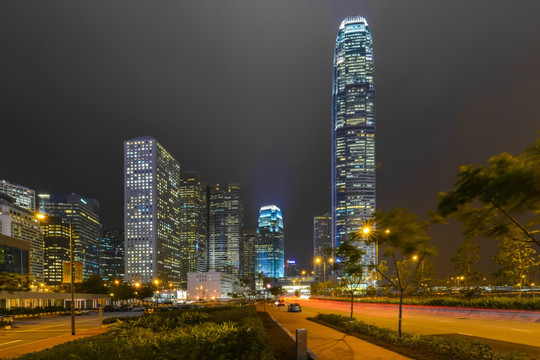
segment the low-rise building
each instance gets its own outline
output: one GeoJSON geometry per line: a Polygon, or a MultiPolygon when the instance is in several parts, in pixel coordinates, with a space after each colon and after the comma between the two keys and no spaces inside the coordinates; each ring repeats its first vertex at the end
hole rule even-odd
{"type": "Polygon", "coordinates": [[[194,272],[188,273],[188,289],[187,300],[199,301],[200,300],[207,301],[232,298],[238,295],[242,295],[244,290],[239,281],[234,275],[224,273],[211,270],[212,271],[196,273],[194,272]]]}

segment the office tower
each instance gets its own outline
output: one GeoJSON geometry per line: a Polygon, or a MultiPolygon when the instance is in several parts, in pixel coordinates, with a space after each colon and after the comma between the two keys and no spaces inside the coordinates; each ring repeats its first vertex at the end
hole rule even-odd
{"type": "Polygon", "coordinates": [[[3,193],[13,198],[16,205],[32,213],[35,212],[35,191],[26,187],[8,182],[7,180],[0,180],[0,193],[3,193]]]}
{"type": "Polygon", "coordinates": [[[187,290],[187,274],[191,272],[206,272],[208,267],[207,260],[208,204],[207,185],[201,181],[200,176],[196,171],[183,171],[181,176],[180,195],[181,204],[180,211],[180,229],[181,245],[182,276],[181,287],[187,290]]]}
{"type": "MultiPolygon", "coordinates": [[[[338,32],[335,48],[333,71],[332,126],[332,226],[333,245],[337,247],[352,232],[360,230],[363,222],[371,217],[375,210],[375,99],[373,50],[371,32],[366,20],[358,16],[344,19],[338,32]]],[[[375,260],[375,246],[364,243],[359,246],[366,252],[362,262],[369,264],[375,260]]]]}
{"type": "Polygon", "coordinates": [[[99,214],[100,212],[98,200],[88,198],[84,198],[77,194],[74,193],[70,194],[39,194],[40,207],[46,215],[63,219],[71,220],[73,225],[73,229],[72,234],[73,238],[74,262],[82,262],[83,268],[83,276],[85,279],[92,274],[99,274],[98,254],[99,240],[102,230],[99,214]]]}
{"type": "Polygon", "coordinates": [[[259,240],[256,251],[256,269],[257,273],[262,273],[265,277],[284,278],[284,230],[283,219],[281,211],[277,206],[273,205],[261,207],[258,219],[258,227],[257,232],[259,236],[259,240]]]}
{"type": "Polygon", "coordinates": [[[314,217],[314,245],[315,273],[317,277],[322,280],[324,277],[324,270],[326,270],[326,274],[330,273],[331,267],[328,261],[331,257],[325,250],[332,248],[331,230],[332,228],[331,214],[328,213],[323,215],[314,217]]]}
{"type": "Polygon", "coordinates": [[[70,227],[69,220],[60,218],[50,217],[47,221],[42,223],[44,242],[44,282],[49,285],[58,285],[62,283],[63,279],[63,262],[70,262],[70,227]]]}
{"type": "Polygon", "coordinates": [[[258,241],[258,235],[256,231],[252,230],[244,230],[243,235],[242,241],[241,266],[241,275],[252,278],[256,277],[255,276],[255,265],[256,249],[256,245],[258,241]]]}
{"type": "Polygon", "coordinates": [[[153,137],[139,137],[124,142],[124,154],[125,240],[125,271],[126,281],[148,283],[156,281],[166,284],[172,283],[176,287],[180,287],[181,275],[181,252],[179,214],[180,210],[180,164],[153,137]]]}
{"type": "Polygon", "coordinates": [[[103,234],[100,239],[99,248],[99,265],[100,263],[99,274],[104,281],[110,281],[116,279],[124,279],[125,271],[124,233],[122,229],[111,229],[103,231],[103,234]]]}
{"type": "Polygon", "coordinates": [[[29,252],[29,273],[39,282],[43,282],[43,238],[37,221],[34,216],[34,213],[27,210],[17,205],[14,198],[3,193],[0,193],[0,234],[27,242],[29,244],[28,248],[29,252]]]}
{"type": "Polygon", "coordinates": [[[209,239],[208,243],[209,247],[208,251],[209,271],[214,270],[238,276],[240,273],[240,263],[241,241],[243,230],[243,203],[240,185],[232,183],[225,186],[217,184],[210,186],[209,193],[209,239]]]}
{"type": "Polygon", "coordinates": [[[296,277],[300,275],[300,270],[296,261],[292,259],[288,259],[285,263],[285,277],[296,277]]]}

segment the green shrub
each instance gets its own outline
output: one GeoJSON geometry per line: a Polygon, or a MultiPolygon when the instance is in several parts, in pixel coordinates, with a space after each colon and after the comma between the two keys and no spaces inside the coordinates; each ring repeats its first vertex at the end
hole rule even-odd
{"type": "MultiPolygon", "coordinates": [[[[445,297],[427,298],[405,297],[402,304],[411,305],[445,306],[454,307],[470,307],[490,309],[500,309],[533,310],[540,311],[540,298],[524,298],[520,299],[513,297],[493,297],[482,296],[470,299],[454,297],[445,297]]],[[[398,298],[358,298],[354,302],[363,303],[375,303],[396,304],[400,303],[398,298]]],[[[340,301],[350,302],[350,299],[336,299],[340,301]]]]}
{"type": "Polygon", "coordinates": [[[165,313],[158,313],[135,318],[117,318],[110,331],[102,335],[74,341],[39,352],[25,355],[19,358],[26,360],[81,359],[151,359],[155,360],[196,359],[221,360],[229,359],[252,360],[273,360],[271,344],[259,319],[251,308],[230,308],[226,307],[219,310],[205,309],[176,311],[165,313]]]}
{"type": "Polygon", "coordinates": [[[349,325],[350,319],[349,317],[333,314],[323,314],[319,313],[316,318],[330,324],[381,340],[394,345],[409,348],[426,355],[435,357],[439,359],[460,360],[518,360],[527,358],[525,355],[516,353],[503,353],[494,351],[489,345],[476,341],[470,341],[459,338],[451,338],[432,336],[420,336],[410,333],[403,333],[401,340],[398,336],[397,331],[368,324],[362,321],[356,320],[352,322],[352,326],[349,325]]]}

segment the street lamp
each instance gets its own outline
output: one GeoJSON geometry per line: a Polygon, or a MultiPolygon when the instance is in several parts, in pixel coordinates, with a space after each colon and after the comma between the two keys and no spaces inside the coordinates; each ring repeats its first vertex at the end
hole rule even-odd
{"type": "MultiPolygon", "coordinates": [[[[75,319],[74,288],[74,262],[73,239],[73,222],[71,216],[69,219],[70,223],[69,230],[70,255],[70,267],[71,271],[70,278],[71,300],[71,305],[70,309],[71,317],[71,323],[72,335],[75,335],[75,319]]],[[[38,220],[45,221],[51,216],[49,216],[39,212],[34,215],[38,220]]]]}

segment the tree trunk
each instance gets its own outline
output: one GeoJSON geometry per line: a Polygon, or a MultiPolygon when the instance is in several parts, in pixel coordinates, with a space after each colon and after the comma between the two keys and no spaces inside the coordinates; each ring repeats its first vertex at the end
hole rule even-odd
{"type": "Polygon", "coordinates": [[[350,317],[352,320],[353,316],[353,308],[354,294],[355,293],[351,292],[351,312],[350,317]]]}
{"type": "Polygon", "coordinates": [[[401,339],[402,333],[402,311],[403,293],[403,289],[400,289],[400,296],[399,309],[398,328],[398,333],[399,339],[401,339]]]}

